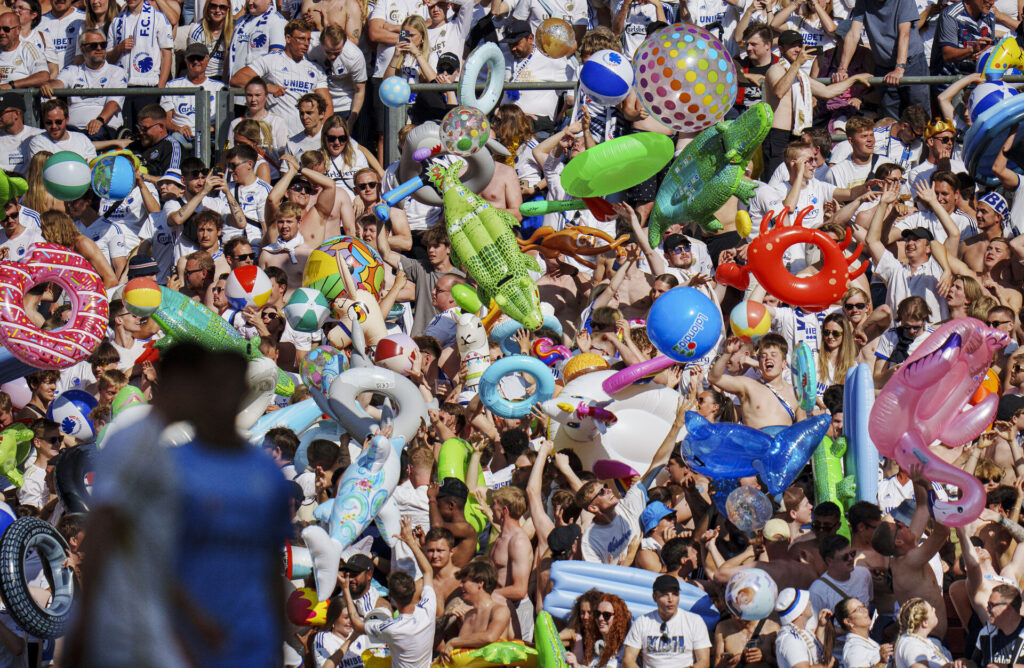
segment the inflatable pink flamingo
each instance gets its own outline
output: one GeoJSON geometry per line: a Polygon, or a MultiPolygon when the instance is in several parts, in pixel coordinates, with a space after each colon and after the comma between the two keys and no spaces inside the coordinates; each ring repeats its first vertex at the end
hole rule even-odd
{"type": "Polygon", "coordinates": [[[997,410],[998,396],[991,394],[975,406],[968,407],[969,400],[985,376],[994,351],[1006,345],[1008,336],[972,318],[962,318],[944,324],[928,337],[885,385],[876,399],[870,417],[869,433],[882,456],[893,458],[905,469],[917,464],[923,465],[923,475],[931,481],[956,485],[962,492],[957,501],[933,503],[933,516],[946,526],[963,526],[977,518],[984,506],[985,492],[979,480],[972,475],[943,461],[931,452],[929,445],[938,439],[949,448],[965,444],[977,437],[992,421],[997,410]]]}

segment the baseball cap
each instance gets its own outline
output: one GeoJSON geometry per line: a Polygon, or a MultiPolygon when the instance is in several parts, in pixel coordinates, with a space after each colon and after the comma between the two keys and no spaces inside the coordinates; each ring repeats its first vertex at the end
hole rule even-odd
{"type": "Polygon", "coordinates": [[[647,506],[642,513],[640,519],[643,534],[645,535],[657,526],[660,521],[666,517],[672,516],[676,513],[661,501],[654,501],[647,506]]]}
{"type": "Polygon", "coordinates": [[[529,22],[525,20],[513,20],[508,22],[505,28],[505,35],[501,42],[509,44],[513,44],[517,43],[522,39],[532,34],[529,22]]]}
{"type": "Polygon", "coordinates": [[[652,587],[653,593],[678,592],[680,591],[680,587],[678,579],[674,576],[665,574],[657,577],[654,582],[652,587]]]}
{"type": "Polygon", "coordinates": [[[0,111],[2,111],[13,108],[24,112],[25,108],[24,96],[16,93],[9,93],[4,95],[0,99],[0,111]]]}
{"type": "Polygon", "coordinates": [[[443,480],[437,495],[437,499],[448,497],[465,500],[469,497],[468,487],[464,483],[456,478],[448,477],[443,480]]]}
{"type": "Polygon", "coordinates": [[[788,541],[791,537],[790,529],[787,523],[782,519],[774,518],[768,520],[764,526],[763,531],[763,536],[766,541],[776,542],[784,540],[788,541]]]}
{"type": "Polygon", "coordinates": [[[1006,201],[1004,197],[998,193],[994,192],[991,192],[979,198],[979,202],[987,205],[991,208],[1005,220],[1009,217],[1009,209],[1006,201]]]}
{"type": "Polygon", "coordinates": [[[171,182],[180,187],[184,187],[181,172],[177,169],[168,169],[158,180],[158,184],[161,182],[171,182]]]}
{"type": "Polygon", "coordinates": [[[184,52],[184,56],[186,59],[190,57],[197,56],[206,57],[210,55],[208,48],[203,44],[199,42],[194,42],[187,47],[184,52]]]}
{"type": "Polygon", "coordinates": [[[362,573],[373,569],[373,562],[369,557],[363,554],[356,554],[340,565],[340,570],[352,573],[362,573]]]}
{"type": "Polygon", "coordinates": [[[999,400],[996,419],[1002,421],[1011,421],[1015,412],[1019,409],[1024,407],[1024,396],[1018,395],[1002,395],[999,400]]]}
{"type": "Polygon", "coordinates": [[[787,30],[782,32],[778,39],[778,43],[779,47],[789,47],[798,44],[802,44],[804,40],[802,36],[798,31],[792,30],[787,30]]]}
{"type": "Polygon", "coordinates": [[[581,530],[578,524],[570,524],[563,526],[557,527],[549,534],[548,541],[548,545],[553,555],[558,554],[567,554],[572,548],[573,543],[581,537],[581,530]]]}
{"type": "Polygon", "coordinates": [[[154,258],[150,255],[144,254],[138,254],[131,258],[129,262],[127,275],[129,279],[145,276],[157,275],[159,269],[158,265],[154,258]]]}
{"type": "Polygon", "coordinates": [[[923,227],[914,227],[916,228],[906,229],[902,231],[901,237],[905,240],[911,237],[931,241],[935,239],[929,230],[923,227]]]}
{"type": "Polygon", "coordinates": [[[679,246],[683,246],[685,249],[689,250],[691,246],[690,240],[682,234],[675,233],[669,235],[664,239],[663,248],[667,252],[679,246]]]}

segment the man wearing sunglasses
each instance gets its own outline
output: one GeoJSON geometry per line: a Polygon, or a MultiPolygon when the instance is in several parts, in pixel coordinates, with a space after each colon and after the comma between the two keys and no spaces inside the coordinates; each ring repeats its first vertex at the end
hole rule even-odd
{"type": "Polygon", "coordinates": [[[20,504],[42,509],[50,499],[50,494],[46,484],[47,469],[50,462],[60,452],[63,441],[58,423],[42,418],[34,421],[31,426],[33,433],[32,445],[35,449],[36,455],[34,462],[25,469],[24,476],[24,481],[17,495],[20,504]]]}
{"type": "Polygon", "coordinates": [[[49,73],[44,56],[36,46],[29,41],[20,39],[20,21],[15,13],[9,12],[0,16],[0,90],[40,86],[49,80],[49,73]]]}
{"type": "MultiPolygon", "coordinates": [[[[201,87],[210,92],[210,121],[212,127],[215,123],[215,93],[225,87],[222,82],[208,78],[206,72],[210,57],[208,48],[203,43],[192,43],[186,49],[184,55],[186,66],[185,76],[170,80],[167,84],[167,88],[188,88],[201,87]]],[[[167,126],[173,139],[187,148],[191,147],[192,140],[196,132],[195,124],[196,120],[195,99],[194,95],[164,95],[160,103],[167,112],[167,126]]]]}
{"type": "MultiPolygon", "coordinates": [[[[63,68],[55,78],[51,79],[41,87],[41,95],[45,98],[52,98],[54,88],[127,88],[127,74],[121,67],[107,62],[106,55],[107,39],[102,30],[88,29],[82,35],[80,44],[83,60],[82,65],[72,64],[63,68]]],[[[83,133],[92,141],[102,141],[114,139],[114,133],[122,124],[121,109],[124,103],[124,97],[69,97],[69,124],[72,130],[83,133]]]]}
{"type": "Polygon", "coordinates": [[[4,205],[3,218],[0,222],[0,260],[19,261],[24,257],[30,244],[43,241],[39,225],[26,226],[21,222],[20,207],[16,200],[12,199],[4,205]]]}
{"type": "MultiPolygon", "coordinates": [[[[840,601],[846,598],[855,598],[870,607],[873,597],[871,572],[867,567],[854,565],[856,554],[846,537],[833,534],[822,538],[818,549],[826,569],[823,575],[813,582],[809,589],[812,608],[816,611],[825,610],[833,610],[840,601]]],[[[834,652],[841,655],[845,639],[845,630],[837,626],[837,635],[834,652]]]]}
{"type": "Polygon", "coordinates": [[[657,577],[652,586],[652,597],[657,606],[655,610],[635,619],[625,639],[625,649],[622,662],[623,668],[637,668],[640,657],[645,668],[708,668],[710,662],[711,644],[706,625],[700,617],[679,607],[680,585],[675,576],[665,574],[657,577]]]}
{"type": "Polygon", "coordinates": [[[913,186],[919,182],[927,183],[930,176],[938,170],[960,173],[968,171],[961,159],[952,156],[955,139],[955,127],[952,121],[944,118],[934,118],[928,124],[924,133],[924,159],[917,165],[911,168],[908,173],[908,182],[913,192],[913,186]]]}
{"type": "Polygon", "coordinates": [[[96,157],[96,151],[91,141],[82,133],[68,131],[68,124],[69,112],[67,104],[63,99],[56,98],[45,101],[42,106],[42,113],[44,132],[32,137],[26,144],[26,164],[37,153],[44,151],[55,153],[62,151],[73,151],[88,161],[96,157]]]}

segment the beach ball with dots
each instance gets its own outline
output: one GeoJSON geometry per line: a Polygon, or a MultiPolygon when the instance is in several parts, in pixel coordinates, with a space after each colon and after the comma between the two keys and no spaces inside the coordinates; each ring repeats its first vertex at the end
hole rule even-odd
{"type": "Polygon", "coordinates": [[[666,126],[679,131],[691,133],[700,131],[722,120],[734,103],[737,93],[737,79],[734,65],[722,43],[707,30],[691,24],[679,23],[662,29],[649,36],[638,49],[634,58],[635,88],[643,106],[651,116],[666,126]]]}

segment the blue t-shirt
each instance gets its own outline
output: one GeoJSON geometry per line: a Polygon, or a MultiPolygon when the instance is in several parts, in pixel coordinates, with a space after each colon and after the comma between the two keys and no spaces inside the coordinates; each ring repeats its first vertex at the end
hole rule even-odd
{"type": "Polygon", "coordinates": [[[977,59],[969,58],[956,62],[945,62],[942,56],[942,47],[947,46],[965,48],[984,37],[994,40],[995,24],[994,15],[991,11],[975,20],[967,10],[965,3],[961,0],[946,7],[940,14],[934,39],[931,61],[931,74],[936,75],[953,75],[974,73],[977,59]]]}
{"type": "Polygon", "coordinates": [[[171,450],[177,474],[181,501],[176,560],[177,578],[193,602],[221,626],[226,635],[218,651],[214,651],[195,635],[190,624],[185,625],[187,643],[200,655],[204,666],[250,666],[273,665],[280,657],[282,639],[277,618],[281,611],[272,609],[275,598],[269,587],[273,585],[270,575],[280,570],[281,549],[291,532],[288,483],[268,455],[257,449],[227,451],[216,450],[198,441],[171,450]]]}

